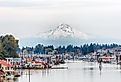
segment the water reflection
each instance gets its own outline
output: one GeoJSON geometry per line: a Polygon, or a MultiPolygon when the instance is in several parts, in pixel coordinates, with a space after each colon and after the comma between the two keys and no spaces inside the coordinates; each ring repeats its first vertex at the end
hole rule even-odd
{"type": "Polygon", "coordinates": [[[13,79],[15,80],[8,80],[0,81],[1,82],[19,82],[18,79],[18,78],[13,79]]]}
{"type": "Polygon", "coordinates": [[[100,70],[100,80],[101,78],[102,72],[100,70]]]}
{"type": "MultiPolygon", "coordinates": [[[[30,70],[30,80],[31,80],[30,82],[106,82],[104,81],[115,82],[113,81],[120,82],[121,80],[121,71],[120,66],[117,66],[113,65],[115,66],[102,65],[101,69],[100,67],[99,69],[99,64],[92,63],[88,63],[82,62],[80,63],[68,63],[69,69],[54,69],[38,70],[30,70]],[[114,79],[115,76],[115,81],[114,79]]],[[[6,82],[29,82],[29,75],[27,74],[29,74],[28,70],[19,70],[22,72],[22,76],[16,80],[14,81],[3,81],[6,82]]]]}

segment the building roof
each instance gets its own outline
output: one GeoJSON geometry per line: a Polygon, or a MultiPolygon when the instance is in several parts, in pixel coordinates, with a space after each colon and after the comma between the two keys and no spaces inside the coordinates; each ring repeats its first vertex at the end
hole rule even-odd
{"type": "Polygon", "coordinates": [[[4,60],[0,60],[0,64],[1,64],[7,67],[13,67],[13,65],[9,63],[6,63],[8,62],[4,60]]]}

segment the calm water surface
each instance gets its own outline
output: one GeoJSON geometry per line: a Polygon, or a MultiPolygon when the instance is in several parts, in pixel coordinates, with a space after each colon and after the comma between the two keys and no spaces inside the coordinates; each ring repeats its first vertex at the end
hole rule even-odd
{"type": "Polygon", "coordinates": [[[77,62],[79,63],[76,62],[72,63],[67,63],[67,64],[69,68],[67,69],[56,69],[40,70],[31,70],[30,79],[29,78],[29,74],[28,76],[29,71],[27,70],[23,70],[23,75],[15,81],[4,81],[7,82],[121,82],[121,72],[120,67],[119,67],[115,65],[105,65],[103,66],[101,71],[99,70],[98,65],[98,64],[93,63],[77,62]]]}

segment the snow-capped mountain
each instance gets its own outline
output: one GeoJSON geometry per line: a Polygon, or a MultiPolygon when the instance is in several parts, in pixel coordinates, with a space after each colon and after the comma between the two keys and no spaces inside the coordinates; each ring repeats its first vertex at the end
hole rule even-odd
{"type": "Polygon", "coordinates": [[[65,46],[70,44],[75,45],[79,45],[84,43],[88,43],[90,39],[89,35],[88,35],[85,33],[81,32],[77,30],[76,30],[69,25],[67,24],[60,24],[60,25],[55,27],[55,28],[45,32],[42,32],[36,35],[36,37],[32,38],[27,38],[21,41],[21,45],[26,45],[30,46],[32,45],[34,46],[39,43],[42,44],[47,45],[51,45],[58,46],[63,45],[65,46]],[[23,42],[25,43],[22,43],[23,42]]]}
{"type": "Polygon", "coordinates": [[[71,38],[75,39],[73,38],[80,39],[85,39],[83,40],[88,39],[88,35],[79,31],[76,30],[71,27],[70,25],[66,24],[61,24],[54,29],[48,31],[41,34],[41,37],[43,37],[47,39],[55,40],[60,39],[73,39],[71,38]]]}

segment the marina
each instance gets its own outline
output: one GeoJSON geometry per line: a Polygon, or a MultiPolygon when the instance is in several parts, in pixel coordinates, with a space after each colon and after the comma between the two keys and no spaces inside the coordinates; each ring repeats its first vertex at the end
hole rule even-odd
{"type": "Polygon", "coordinates": [[[121,71],[120,67],[116,65],[104,64],[103,63],[102,70],[100,71],[97,63],[87,62],[80,61],[76,61],[76,62],[67,63],[68,67],[68,69],[52,69],[38,70],[21,70],[22,75],[20,76],[22,77],[20,77],[15,80],[8,80],[3,82],[50,82],[48,81],[53,82],[76,82],[74,81],[81,82],[101,82],[105,81],[114,82],[114,81],[119,82],[121,81],[121,71]],[[29,76],[29,71],[30,71],[30,75],[29,76]]]}

